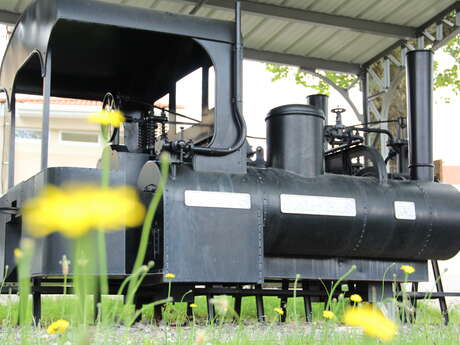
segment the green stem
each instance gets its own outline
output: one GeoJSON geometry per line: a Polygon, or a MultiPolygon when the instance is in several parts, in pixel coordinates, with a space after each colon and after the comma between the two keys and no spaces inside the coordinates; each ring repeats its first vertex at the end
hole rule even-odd
{"type": "MultiPolygon", "coordinates": [[[[160,182],[150,203],[147,212],[142,229],[140,242],[138,251],[135,262],[133,266],[132,272],[136,272],[143,263],[144,261],[147,248],[148,244],[148,240],[152,225],[155,214],[163,194],[164,188],[166,184],[168,176],[169,170],[169,159],[161,159],[161,175],[160,182]]],[[[128,291],[134,288],[136,282],[132,279],[129,285],[128,291]]]]}
{"type": "Polygon", "coordinates": [[[356,266],[354,264],[348,271],[337,280],[331,289],[330,293],[329,294],[327,304],[325,310],[329,310],[334,292],[338,285],[349,275],[356,269],[356,266]]]}
{"type": "MultiPolygon", "coordinates": [[[[117,292],[117,296],[121,296],[126,286],[131,280],[135,280],[142,272],[143,271],[142,266],[137,272],[133,273],[130,275],[125,279],[123,281],[117,292]]],[[[111,311],[108,318],[109,323],[113,323],[115,319],[116,310],[115,306],[111,311]]]]}
{"type": "Polygon", "coordinates": [[[381,296],[380,301],[383,301],[384,297],[384,290],[386,275],[390,269],[394,266],[395,266],[395,263],[393,263],[389,265],[384,272],[382,280],[381,296]]]}
{"type": "MultiPolygon", "coordinates": [[[[107,295],[108,293],[107,263],[106,252],[106,247],[105,234],[104,229],[100,229],[97,233],[97,240],[99,271],[99,277],[100,291],[101,295],[107,295]]],[[[101,184],[102,188],[108,188],[110,184],[110,163],[111,165],[110,149],[107,142],[104,143],[105,146],[103,150],[102,159],[101,184]]]]}
{"type": "Polygon", "coordinates": [[[31,322],[29,315],[29,296],[31,292],[30,270],[32,255],[32,249],[27,250],[22,247],[22,257],[18,261],[18,271],[19,293],[19,322],[21,329],[25,329],[29,327],[31,322]]]}
{"type": "Polygon", "coordinates": [[[296,308],[297,294],[297,287],[298,281],[300,277],[299,273],[298,275],[297,273],[295,278],[294,285],[293,296],[294,304],[293,311],[294,317],[294,321],[297,321],[297,312],[296,308]]]}
{"type": "Polygon", "coordinates": [[[64,274],[63,291],[63,298],[61,314],[61,319],[63,319],[64,318],[66,302],[67,288],[67,274],[64,274]]]}

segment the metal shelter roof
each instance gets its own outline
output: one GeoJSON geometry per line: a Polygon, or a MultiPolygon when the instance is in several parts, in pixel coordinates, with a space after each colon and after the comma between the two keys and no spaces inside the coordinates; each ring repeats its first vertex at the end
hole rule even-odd
{"type": "MultiPolygon", "coordinates": [[[[460,12],[460,1],[455,0],[278,0],[243,0],[243,31],[245,46],[245,58],[294,65],[307,69],[322,69],[356,73],[403,40],[418,38],[429,25],[439,21],[449,12],[455,9],[460,12]]],[[[188,14],[224,20],[233,20],[233,0],[103,0],[108,2],[117,3],[177,13],[188,14]]],[[[0,0],[0,22],[14,23],[32,0],[0,0]]],[[[454,25],[460,26],[460,15],[454,25]]]]}

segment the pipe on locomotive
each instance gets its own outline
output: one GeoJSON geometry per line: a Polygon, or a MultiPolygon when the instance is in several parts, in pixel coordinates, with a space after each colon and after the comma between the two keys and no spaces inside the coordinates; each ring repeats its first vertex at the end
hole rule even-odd
{"type": "Polygon", "coordinates": [[[191,148],[191,152],[209,156],[225,156],[238,150],[245,144],[247,131],[245,122],[241,110],[242,99],[241,95],[242,75],[242,67],[243,45],[241,37],[241,0],[235,0],[235,41],[234,54],[233,77],[233,91],[232,100],[233,112],[238,128],[238,138],[232,147],[224,148],[199,147],[192,145],[191,148]]]}
{"type": "Polygon", "coordinates": [[[433,150],[433,129],[432,90],[433,54],[432,50],[414,50],[407,53],[406,59],[407,99],[409,142],[409,170],[411,179],[425,181],[434,181],[433,150]]]}
{"type": "Polygon", "coordinates": [[[324,94],[315,94],[313,95],[309,95],[306,97],[306,101],[308,105],[311,105],[323,111],[325,124],[326,126],[328,123],[328,98],[330,97],[324,94]]]}

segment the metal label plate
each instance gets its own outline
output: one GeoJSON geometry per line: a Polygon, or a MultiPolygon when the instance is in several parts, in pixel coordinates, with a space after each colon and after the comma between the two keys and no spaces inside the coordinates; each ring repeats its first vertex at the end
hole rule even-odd
{"type": "Polygon", "coordinates": [[[415,204],[414,202],[406,201],[395,201],[394,204],[395,213],[395,217],[396,219],[405,220],[416,220],[416,213],[415,204]]]}
{"type": "Polygon", "coordinates": [[[301,195],[281,194],[280,196],[281,212],[289,214],[299,214],[316,215],[333,216],[356,217],[356,202],[354,198],[333,197],[306,195],[301,195]]]}
{"type": "Polygon", "coordinates": [[[251,209],[251,195],[247,193],[218,192],[210,191],[203,191],[185,190],[185,205],[192,207],[201,207],[220,208],[243,209],[251,209]]]}

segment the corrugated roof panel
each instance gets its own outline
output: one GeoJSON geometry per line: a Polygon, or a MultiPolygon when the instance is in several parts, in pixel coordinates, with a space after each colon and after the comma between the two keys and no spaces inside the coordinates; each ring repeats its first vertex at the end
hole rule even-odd
{"type": "Polygon", "coordinates": [[[155,8],[157,10],[177,13],[183,8],[184,4],[179,2],[171,1],[163,1],[159,3],[158,3],[155,8]]]}
{"type": "Polygon", "coordinates": [[[352,60],[358,63],[365,63],[379,54],[389,47],[396,43],[398,39],[388,38],[380,38],[375,44],[368,46],[368,50],[367,50],[362,54],[354,59],[352,60]]]}
{"type": "Polygon", "coordinates": [[[259,25],[249,34],[245,37],[245,41],[248,47],[258,49],[271,39],[272,35],[274,35],[282,28],[286,25],[285,21],[271,19],[268,21],[264,21],[259,25]]]}
{"type": "MultiPolygon", "coordinates": [[[[131,6],[135,6],[139,7],[150,8],[152,4],[153,1],[151,0],[129,0],[129,3],[126,1],[123,3],[128,4],[131,6]]],[[[122,2],[118,0],[116,1],[112,1],[110,2],[118,3],[122,3],[122,2]]]]}
{"type": "MultiPolygon", "coordinates": [[[[371,12],[374,7],[379,0],[350,0],[344,4],[339,8],[335,12],[335,14],[343,16],[354,17],[364,18],[366,13],[371,12]]],[[[386,0],[390,3],[392,0],[386,0]]],[[[392,1],[400,1],[400,0],[394,0],[392,1]]]]}
{"type": "Polygon", "coordinates": [[[335,51],[332,48],[330,54],[325,57],[332,60],[337,60],[339,59],[343,61],[354,62],[366,62],[361,57],[368,51],[370,47],[374,46],[377,42],[381,41],[382,38],[378,36],[366,34],[358,34],[350,41],[344,41],[342,46],[335,51]]]}
{"type": "Polygon", "coordinates": [[[287,0],[283,6],[289,7],[302,9],[306,9],[310,8],[313,4],[317,2],[317,0],[301,0],[303,1],[295,0],[287,0]]]}
{"type": "Polygon", "coordinates": [[[318,1],[313,4],[312,5],[309,9],[309,10],[314,11],[328,13],[334,14],[350,0],[334,0],[332,1],[326,1],[328,2],[322,1],[318,1]]]}
{"type": "Polygon", "coordinates": [[[287,52],[297,55],[307,56],[311,51],[315,50],[322,45],[330,38],[336,35],[337,30],[332,28],[319,29],[317,26],[314,26],[302,39],[297,41],[296,45],[291,47],[287,52]]]}
{"type": "Polygon", "coordinates": [[[284,2],[286,1],[284,0],[255,0],[255,2],[258,2],[268,4],[279,6],[285,6],[284,2]]]}
{"type": "Polygon", "coordinates": [[[243,15],[242,28],[243,35],[245,38],[249,36],[252,31],[254,31],[257,27],[264,19],[260,17],[256,16],[248,15],[244,14],[246,15],[243,15]]]}
{"type": "MultiPolygon", "coordinates": [[[[328,56],[336,52],[341,50],[345,45],[349,44],[355,40],[359,34],[350,31],[346,32],[340,32],[336,29],[335,33],[321,44],[319,44],[313,51],[309,51],[308,55],[319,58],[327,59],[328,56]]],[[[336,56],[336,60],[342,61],[342,59],[336,56]]]]}
{"type": "Polygon", "coordinates": [[[286,52],[295,44],[305,36],[307,35],[309,31],[316,27],[312,25],[304,25],[296,23],[290,23],[281,30],[281,31],[264,46],[264,49],[271,51],[286,52]]]}
{"type": "MultiPolygon", "coordinates": [[[[392,21],[389,17],[394,11],[398,11],[402,7],[410,0],[403,1],[399,0],[388,0],[384,1],[380,1],[374,2],[372,6],[370,7],[363,5],[367,8],[365,12],[361,13],[360,18],[372,21],[380,21],[388,23],[399,24],[392,21]]],[[[348,15],[352,17],[357,17],[356,11],[355,14],[344,13],[343,15],[348,15]]]]}
{"type": "Polygon", "coordinates": [[[401,7],[396,10],[391,12],[387,17],[383,18],[384,21],[397,24],[406,25],[410,23],[411,26],[418,26],[424,24],[428,20],[455,2],[454,0],[440,0],[436,1],[428,0],[407,0],[401,7]]]}
{"type": "Polygon", "coordinates": [[[234,20],[234,13],[231,11],[216,10],[209,16],[214,19],[230,21],[234,20]]]}

